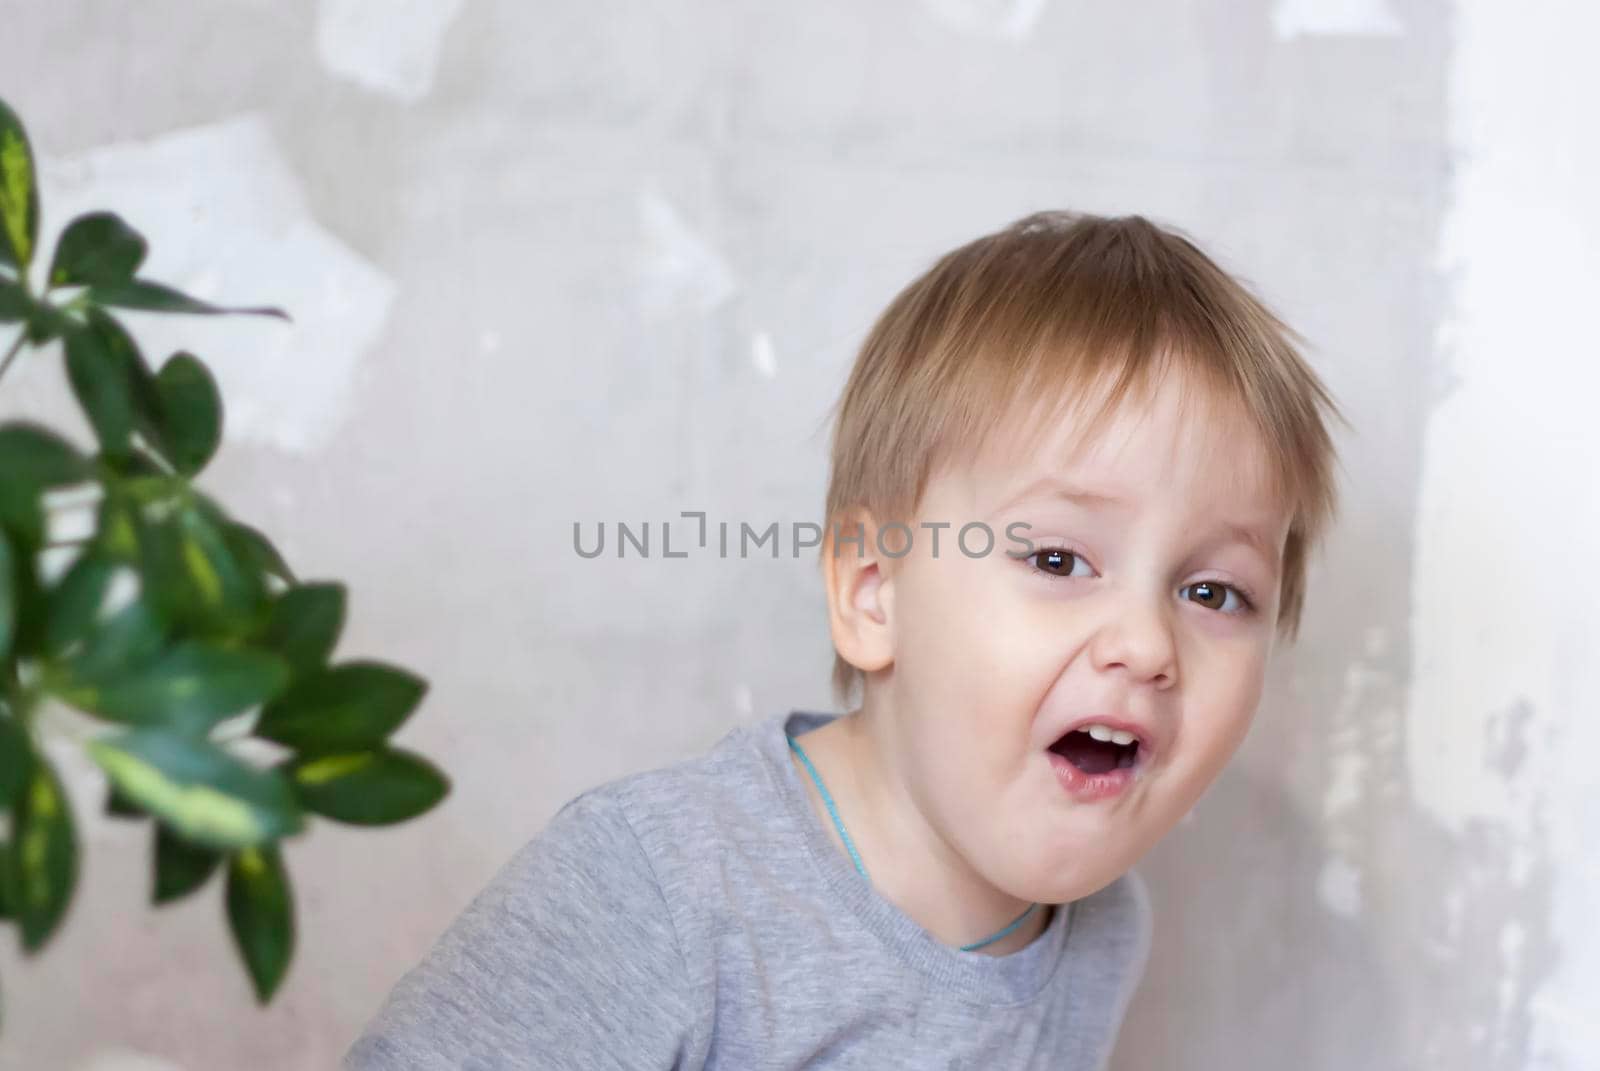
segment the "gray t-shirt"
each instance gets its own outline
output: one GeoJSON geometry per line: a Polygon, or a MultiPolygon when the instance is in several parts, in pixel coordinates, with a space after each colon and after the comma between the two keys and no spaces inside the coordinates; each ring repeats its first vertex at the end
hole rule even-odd
{"type": "Polygon", "coordinates": [[[733,729],[706,754],[600,785],[573,798],[495,875],[418,964],[404,975],[344,1059],[344,1069],[654,1069],[984,1069],[1090,1069],[1104,1066],[1148,953],[1150,933],[1148,894],[1134,872],[1055,912],[1045,931],[1022,949],[1000,957],[945,946],[869,885],[835,846],[812,806],[784,739],[823,725],[837,715],[794,711],[733,729]]]}

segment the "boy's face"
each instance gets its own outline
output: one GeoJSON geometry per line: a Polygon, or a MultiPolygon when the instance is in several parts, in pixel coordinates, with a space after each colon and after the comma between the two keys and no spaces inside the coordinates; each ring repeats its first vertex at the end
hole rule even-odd
{"type": "MultiPolygon", "coordinates": [[[[1262,453],[1253,430],[1240,419],[1214,419],[1201,403],[1179,418],[1177,383],[1169,378],[1146,404],[1132,394],[1101,436],[1074,449],[1071,420],[1047,431],[1045,439],[934,475],[919,509],[918,522],[948,522],[934,556],[929,530],[916,526],[912,552],[884,564],[881,589],[894,656],[876,686],[889,705],[894,763],[938,833],[994,886],[1025,900],[1059,903],[1087,895],[1120,875],[1189,810],[1242,740],[1257,707],[1274,638],[1281,554],[1291,517],[1264,489],[1262,453]],[[997,542],[988,554],[971,558],[956,545],[956,534],[969,520],[987,523],[997,542]],[[1094,722],[1124,730],[1108,742],[1069,729],[1094,722]],[[1064,498],[1062,489],[1111,496],[1117,502],[1064,498]],[[1016,521],[1029,526],[1011,530],[1032,543],[1032,554],[1006,533],[1016,521]],[[1253,532],[1266,550],[1258,549],[1229,526],[1253,532]],[[1137,749],[1119,743],[1130,730],[1138,739],[1137,749]]],[[[982,551],[983,533],[973,529],[966,548],[982,551]]],[[[885,545],[903,547],[903,533],[889,531],[885,545]]]]}

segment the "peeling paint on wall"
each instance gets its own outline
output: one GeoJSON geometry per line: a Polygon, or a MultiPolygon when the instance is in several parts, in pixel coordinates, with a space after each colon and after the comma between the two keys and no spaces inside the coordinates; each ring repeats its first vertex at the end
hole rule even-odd
{"type": "Polygon", "coordinates": [[[1350,861],[1333,855],[1325,861],[1318,878],[1318,894],[1320,902],[1336,915],[1352,919],[1360,913],[1362,904],[1361,893],[1361,873],[1350,861]]]}
{"type": "Polygon", "coordinates": [[[104,208],[118,212],[150,240],[151,256],[141,273],[218,304],[279,305],[293,317],[293,324],[257,317],[177,317],[121,312],[153,366],[180,348],[196,353],[215,373],[225,401],[225,442],[253,441],[289,452],[310,452],[325,444],[343,420],[358,362],[379,338],[395,294],[393,282],[312,218],[296,178],[261,115],[247,114],[217,123],[172,132],[149,140],[111,144],[65,158],[43,158],[40,179],[51,228],[58,231],[77,213],[104,208]]]}
{"type": "Polygon", "coordinates": [[[1497,951],[1499,1009],[1486,1041],[1511,1067],[1587,1067],[1600,1047],[1600,1028],[1592,1014],[1600,987],[1600,938],[1591,913],[1600,896],[1593,823],[1600,801],[1591,763],[1600,746],[1594,696],[1600,693],[1600,585],[1591,557],[1600,540],[1600,424],[1592,418],[1600,371],[1592,356],[1592,308],[1600,287],[1600,218],[1591,187],[1600,167],[1600,141],[1564,133],[1588,129],[1600,79],[1589,52],[1600,30],[1600,9],[1568,3],[1556,18],[1505,5],[1458,5],[1451,81],[1452,143],[1458,162],[1441,247],[1442,266],[1455,286],[1451,314],[1439,336],[1451,386],[1427,424],[1413,582],[1415,669],[1408,702],[1407,765],[1416,803],[1467,843],[1504,845],[1505,871],[1480,878],[1514,894],[1548,881],[1549,930],[1559,942],[1559,955],[1542,969],[1532,961],[1528,917],[1505,918],[1497,951]],[[1523,1052],[1507,1042],[1518,1015],[1529,1023],[1523,1052]]]}
{"type": "Polygon", "coordinates": [[[647,188],[639,194],[637,204],[642,238],[635,262],[638,302],[646,311],[659,313],[680,309],[709,313],[732,295],[736,288],[732,273],[720,252],[688,223],[670,201],[654,188],[647,188]]]}
{"type": "Polygon", "coordinates": [[[319,0],[316,40],[318,57],[328,71],[370,90],[410,104],[424,98],[431,91],[445,34],[462,9],[464,0],[412,0],[398,4],[382,0],[319,0]]]}
{"type": "Polygon", "coordinates": [[[1389,629],[1375,624],[1365,631],[1363,657],[1345,668],[1340,695],[1325,741],[1325,766],[1320,825],[1327,849],[1315,883],[1320,904],[1339,918],[1354,919],[1364,911],[1368,869],[1372,860],[1371,825],[1395,807],[1400,789],[1393,771],[1397,768],[1401,749],[1400,714],[1392,698],[1402,692],[1402,682],[1392,662],[1389,629]]]}
{"type": "Polygon", "coordinates": [[[1272,13],[1273,28],[1278,38],[1286,40],[1301,36],[1397,36],[1404,33],[1404,28],[1388,0],[1279,0],[1272,13]]]}
{"type": "Polygon", "coordinates": [[[752,365],[762,377],[769,380],[776,378],[777,372],[777,361],[775,348],[771,336],[768,332],[762,331],[755,334],[752,345],[752,365]]]}

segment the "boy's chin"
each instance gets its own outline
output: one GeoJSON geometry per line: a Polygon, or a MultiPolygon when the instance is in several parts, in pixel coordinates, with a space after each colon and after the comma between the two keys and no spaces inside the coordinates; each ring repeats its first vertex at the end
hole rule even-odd
{"type": "Polygon", "coordinates": [[[1043,849],[1046,859],[1037,874],[1037,883],[1051,902],[1065,902],[1089,895],[1105,887],[1134,867],[1174,824],[1153,824],[1147,815],[1131,821],[1129,815],[1097,813],[1094,808],[1083,808],[1062,818],[1058,835],[1043,849]]]}
{"type": "Polygon", "coordinates": [[[1132,868],[1133,860],[1125,863],[1119,861],[1111,865],[1075,868],[1069,873],[1055,875],[1035,885],[1031,894],[1027,892],[1021,893],[1021,898],[1040,903],[1069,903],[1092,895],[1111,885],[1132,868]]]}

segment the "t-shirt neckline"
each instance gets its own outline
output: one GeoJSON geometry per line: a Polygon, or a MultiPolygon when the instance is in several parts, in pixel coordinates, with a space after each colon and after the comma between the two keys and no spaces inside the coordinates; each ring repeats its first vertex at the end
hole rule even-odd
{"type": "Polygon", "coordinates": [[[1044,931],[1021,950],[998,956],[946,946],[861,877],[847,857],[837,849],[815,812],[791,756],[786,736],[798,737],[843,715],[794,709],[771,717],[756,727],[758,744],[772,776],[773,787],[792,826],[789,832],[802,840],[818,876],[838,905],[899,957],[938,984],[975,1003],[996,1006],[1027,1002],[1041,993],[1061,961],[1070,936],[1072,905],[1061,903],[1044,931]]]}

